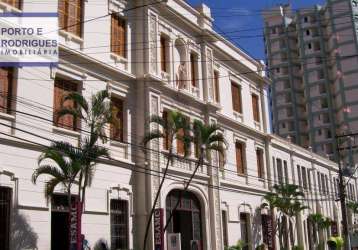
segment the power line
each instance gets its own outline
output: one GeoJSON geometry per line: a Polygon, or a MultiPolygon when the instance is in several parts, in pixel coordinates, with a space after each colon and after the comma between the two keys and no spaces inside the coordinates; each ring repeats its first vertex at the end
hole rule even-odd
{"type": "MultiPolygon", "coordinates": [[[[154,152],[158,154],[158,155],[163,154],[163,152],[144,147],[145,146],[138,145],[131,143],[120,141],[123,143],[124,143],[137,147],[139,147],[145,150],[149,150],[154,152]]],[[[233,172],[237,177],[237,172],[232,170],[224,169],[224,170],[216,166],[205,164],[203,164],[212,167],[217,168],[224,171],[225,172],[233,172]]],[[[179,156],[174,156],[180,160],[189,161],[195,163],[195,160],[188,160],[183,158],[179,156]]],[[[255,175],[246,174],[246,176],[251,177],[251,178],[262,179],[255,175]]],[[[38,117],[31,114],[26,114],[32,117],[44,119],[45,118],[38,117]]],[[[269,182],[274,182],[274,183],[276,182],[268,179],[265,179],[269,182]]],[[[291,179],[286,179],[292,182],[295,182],[295,180],[291,179]]],[[[81,130],[81,131],[89,133],[89,131],[81,130]]],[[[46,120],[48,121],[52,123],[52,120],[46,120]]],[[[277,181],[276,184],[278,183],[279,185],[280,181],[277,181]]],[[[39,129],[38,127],[34,127],[34,128],[39,129]]],[[[27,113],[21,112],[19,112],[25,114],[27,113]]],[[[321,189],[319,189],[319,192],[321,192],[321,189]]],[[[230,165],[229,163],[227,163],[225,164],[230,165]]],[[[231,165],[235,165],[233,164],[231,162],[231,165]]],[[[47,130],[44,131],[48,132],[47,130]]],[[[329,187],[325,187],[328,188],[329,190],[329,187]]],[[[332,182],[332,180],[329,181],[332,182]]],[[[29,124],[28,126],[30,126],[29,124]]],[[[226,179],[228,179],[227,177],[226,179]]],[[[255,173],[256,175],[256,172],[255,173]]]]}

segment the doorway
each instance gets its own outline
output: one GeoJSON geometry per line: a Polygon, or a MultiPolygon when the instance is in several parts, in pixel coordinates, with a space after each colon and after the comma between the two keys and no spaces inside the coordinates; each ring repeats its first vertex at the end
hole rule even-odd
{"type": "MultiPolygon", "coordinates": [[[[69,209],[68,204],[67,195],[61,194],[54,194],[52,197],[51,221],[51,250],[63,250],[69,248],[69,209]]],[[[76,196],[72,196],[71,199],[72,204],[76,201],[76,196]]]]}
{"type": "Polygon", "coordinates": [[[201,213],[201,209],[200,202],[194,194],[190,192],[184,192],[180,190],[172,190],[168,195],[166,199],[166,205],[167,216],[168,218],[171,212],[174,214],[171,221],[168,227],[168,233],[180,233],[181,241],[181,250],[203,250],[202,243],[202,232],[201,213]],[[173,208],[174,208],[178,200],[180,201],[178,206],[173,212],[173,208]]]}

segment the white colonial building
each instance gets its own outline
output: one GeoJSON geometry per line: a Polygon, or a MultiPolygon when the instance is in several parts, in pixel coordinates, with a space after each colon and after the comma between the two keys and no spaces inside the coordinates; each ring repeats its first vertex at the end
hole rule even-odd
{"type": "MultiPolygon", "coordinates": [[[[88,129],[69,119],[62,121],[66,126],[55,125],[53,117],[60,104],[63,94],[69,91],[77,91],[88,97],[100,90],[107,89],[120,112],[121,126],[111,133],[111,138],[104,146],[110,150],[112,160],[105,160],[97,166],[93,182],[87,193],[81,230],[92,248],[101,240],[107,241],[110,249],[142,249],[146,223],[160,180],[159,174],[165,166],[165,142],[151,143],[151,150],[143,151],[142,140],[147,128],[146,121],[150,114],[161,115],[170,110],[179,110],[192,121],[196,119],[220,125],[228,143],[225,162],[218,158],[199,170],[187,192],[182,195],[182,202],[174,214],[172,223],[168,228],[168,233],[181,233],[182,250],[189,250],[193,241],[197,242],[202,250],[223,250],[224,246],[233,245],[241,239],[249,243],[247,249],[254,249],[263,243],[269,244],[270,229],[268,219],[271,212],[261,208],[263,197],[276,183],[295,183],[307,194],[303,202],[310,207],[297,219],[294,232],[295,245],[301,245],[308,249],[317,232],[313,233],[307,221],[308,214],[319,212],[335,221],[330,234],[340,232],[340,209],[337,200],[337,164],[271,134],[269,129],[267,87],[270,82],[265,76],[264,66],[214,31],[210,8],[203,4],[195,8],[182,0],[151,1],[101,0],[44,1],[40,0],[6,1],[0,0],[0,10],[14,12],[59,12],[60,62],[57,68],[36,67],[0,68],[0,249],[32,249],[45,250],[66,249],[68,210],[63,190],[59,187],[50,202],[46,200],[43,191],[47,177],[42,176],[36,185],[30,181],[43,145],[49,145],[52,140],[65,140],[77,145],[81,137],[88,135],[88,129]]],[[[187,159],[176,158],[171,165],[158,204],[164,213],[164,221],[192,172],[196,162],[193,145],[193,154],[187,159]]],[[[357,200],[355,179],[350,179],[349,194],[351,200],[357,200]]],[[[152,227],[147,249],[154,250],[154,231],[152,227]]],[[[180,156],[180,144],[175,143],[175,152],[180,156]]],[[[168,249],[166,236],[164,249],[168,249]]],[[[277,241],[275,250],[280,248],[277,241]]]]}

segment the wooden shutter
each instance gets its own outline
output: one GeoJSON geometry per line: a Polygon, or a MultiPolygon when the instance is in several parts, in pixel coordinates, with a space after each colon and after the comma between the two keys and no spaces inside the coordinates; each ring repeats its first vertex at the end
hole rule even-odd
{"type": "Polygon", "coordinates": [[[190,60],[191,76],[191,80],[192,86],[196,87],[194,86],[196,86],[196,81],[195,76],[196,78],[195,62],[195,56],[192,52],[190,55],[190,60]]]}
{"type": "MultiPolygon", "coordinates": [[[[222,155],[224,154],[218,152],[219,165],[220,169],[224,169],[225,165],[225,155],[222,155]]],[[[223,144],[224,143],[220,142],[220,146],[223,146],[223,144]]]]}
{"type": "Polygon", "coordinates": [[[118,25],[118,19],[117,15],[113,14],[111,16],[111,52],[116,54],[120,54],[118,53],[119,49],[119,41],[118,34],[119,36],[118,25]]]}
{"type": "Polygon", "coordinates": [[[76,120],[74,119],[72,115],[66,115],[59,118],[57,114],[59,110],[61,110],[62,107],[66,107],[71,108],[75,107],[73,101],[68,100],[65,102],[63,102],[63,97],[67,95],[71,92],[73,92],[77,91],[77,87],[76,83],[68,81],[61,79],[56,79],[55,81],[54,94],[54,110],[53,117],[54,125],[64,128],[74,130],[76,130],[77,126],[78,125],[76,120]]]}
{"type": "MultiPolygon", "coordinates": [[[[183,140],[178,140],[177,138],[177,153],[181,155],[184,155],[185,153],[185,148],[183,140]]],[[[177,133],[178,136],[180,137],[184,136],[184,129],[179,129],[177,133]]],[[[187,117],[184,118],[189,122],[189,118],[187,117]]]]}
{"type": "MultiPolygon", "coordinates": [[[[184,145],[183,141],[179,139],[177,139],[177,154],[184,155],[185,152],[184,145]]],[[[179,129],[177,135],[180,137],[184,136],[184,131],[183,129],[179,129]]]]}
{"type": "Polygon", "coordinates": [[[115,124],[111,124],[111,139],[116,140],[123,141],[124,137],[124,128],[123,123],[124,125],[123,106],[123,101],[120,99],[116,98],[112,98],[111,102],[112,102],[113,111],[115,112],[118,124],[114,125],[115,124]]]}
{"type": "Polygon", "coordinates": [[[76,19],[75,24],[76,24],[75,28],[76,28],[75,34],[80,37],[82,37],[82,30],[83,12],[83,5],[82,1],[84,0],[76,0],[76,19]]]}
{"type": "Polygon", "coordinates": [[[2,2],[6,3],[18,9],[21,9],[22,1],[23,0],[2,0],[4,1],[0,1],[1,2],[2,2]]]}
{"type": "Polygon", "coordinates": [[[167,72],[167,68],[166,64],[167,66],[166,57],[167,59],[166,52],[166,41],[165,37],[161,36],[160,39],[160,50],[161,66],[161,70],[165,72],[167,72]]]}
{"type": "Polygon", "coordinates": [[[260,178],[264,178],[263,163],[263,154],[262,150],[258,149],[256,151],[257,165],[258,177],[260,178]]]}
{"type": "Polygon", "coordinates": [[[63,24],[64,26],[63,28],[69,32],[70,32],[80,37],[82,36],[82,32],[83,10],[82,1],[84,0],[60,0],[59,5],[59,10],[64,8],[64,12],[65,14],[63,19],[62,21],[60,17],[60,25],[63,24]]]}
{"type": "Polygon", "coordinates": [[[232,94],[233,110],[239,113],[242,113],[241,100],[241,87],[234,83],[231,83],[232,90],[232,94]]]}
{"type": "Polygon", "coordinates": [[[119,52],[122,57],[126,57],[125,51],[126,47],[125,45],[126,43],[126,34],[125,21],[123,19],[119,19],[119,39],[120,45],[119,43],[120,50],[119,52]]]}
{"type": "Polygon", "coordinates": [[[2,68],[1,66],[0,71],[0,112],[9,113],[10,113],[11,110],[12,92],[13,87],[12,70],[11,68],[2,68]]]}
{"type": "Polygon", "coordinates": [[[219,103],[220,101],[219,94],[220,96],[219,87],[219,73],[216,71],[214,71],[214,79],[215,95],[215,99],[216,103],[219,103]]]}
{"type": "MultiPolygon", "coordinates": [[[[165,127],[163,130],[164,137],[163,140],[163,146],[164,150],[169,150],[170,146],[171,146],[170,143],[170,139],[167,134],[166,131],[165,127]]],[[[163,111],[162,117],[165,123],[165,126],[167,126],[168,120],[168,113],[167,111],[163,111]]]]}
{"type": "Polygon", "coordinates": [[[67,10],[66,12],[66,7],[68,4],[68,0],[59,0],[58,3],[58,9],[59,21],[59,25],[60,29],[65,29],[66,31],[66,24],[68,17],[67,10]]]}
{"type": "Polygon", "coordinates": [[[236,150],[236,160],[237,170],[238,174],[245,174],[244,158],[243,151],[243,145],[241,144],[242,143],[236,142],[235,146],[236,150]]]}
{"type": "Polygon", "coordinates": [[[126,34],[125,21],[121,19],[118,15],[112,13],[111,18],[111,52],[112,52],[122,57],[126,56],[125,51],[126,45],[125,47],[126,39],[126,34]]]}
{"type": "Polygon", "coordinates": [[[252,99],[253,115],[254,119],[256,122],[260,122],[260,118],[259,105],[259,100],[257,95],[253,94],[252,95],[252,99]]]}

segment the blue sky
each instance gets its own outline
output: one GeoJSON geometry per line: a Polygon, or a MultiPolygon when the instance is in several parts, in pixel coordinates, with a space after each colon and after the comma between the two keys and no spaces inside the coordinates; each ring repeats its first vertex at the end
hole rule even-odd
{"type": "MultiPolygon", "coordinates": [[[[229,32],[227,35],[232,38],[233,42],[238,45],[246,51],[252,56],[257,59],[264,59],[264,49],[262,31],[263,22],[261,17],[260,10],[274,6],[280,3],[287,3],[287,0],[277,1],[279,0],[188,0],[189,3],[194,6],[202,2],[208,5],[212,10],[212,14],[215,20],[215,29],[219,32],[229,32]],[[238,30],[240,32],[234,32],[238,30]]],[[[296,1],[291,1],[295,9],[303,7],[311,7],[317,4],[324,4],[324,0],[300,0],[296,1]]]]}

